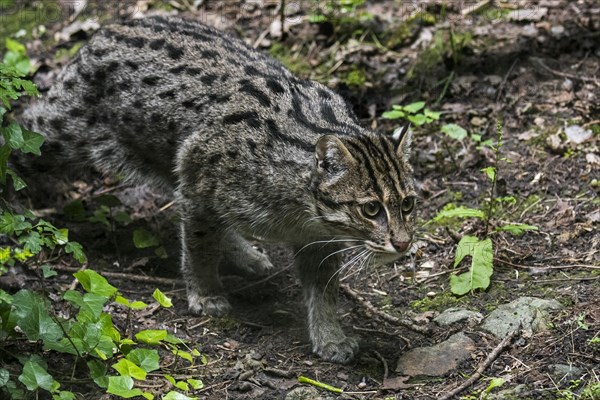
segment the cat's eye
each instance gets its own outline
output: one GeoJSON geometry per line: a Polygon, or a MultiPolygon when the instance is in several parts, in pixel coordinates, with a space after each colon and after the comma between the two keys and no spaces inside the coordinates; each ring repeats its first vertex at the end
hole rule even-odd
{"type": "Polygon", "coordinates": [[[381,210],[381,206],[379,202],[367,202],[369,203],[365,203],[362,207],[362,211],[364,215],[368,218],[373,218],[377,216],[380,212],[381,210]]]}
{"type": "Polygon", "coordinates": [[[413,211],[415,204],[415,197],[410,196],[403,199],[401,205],[401,209],[403,214],[409,214],[413,211]]]}

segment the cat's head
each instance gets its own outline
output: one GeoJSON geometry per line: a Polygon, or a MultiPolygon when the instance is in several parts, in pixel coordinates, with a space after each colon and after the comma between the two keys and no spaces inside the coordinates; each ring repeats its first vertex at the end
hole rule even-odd
{"type": "Polygon", "coordinates": [[[417,196],[412,169],[408,161],[411,144],[411,134],[407,124],[389,136],[371,133],[358,136],[341,136],[327,135],[320,138],[316,144],[314,169],[312,178],[317,210],[320,219],[330,233],[341,239],[348,239],[351,244],[364,246],[363,250],[370,250],[378,264],[393,261],[408,249],[413,238],[416,216],[415,208],[417,196]]]}

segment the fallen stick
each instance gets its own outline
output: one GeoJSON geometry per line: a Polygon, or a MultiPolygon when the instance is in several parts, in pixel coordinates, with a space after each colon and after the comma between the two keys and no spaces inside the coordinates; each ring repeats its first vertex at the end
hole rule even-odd
{"type": "MultiPolygon", "coordinates": [[[[180,279],[176,279],[157,277],[147,276],[135,274],[121,273],[117,272],[103,271],[98,271],[101,275],[105,277],[112,278],[123,279],[131,281],[147,283],[154,283],[175,286],[184,286],[184,282],[180,279]]],[[[80,268],[56,265],[52,266],[52,268],[58,271],[67,272],[71,272],[75,273],[81,270],[80,268]]]]}
{"type": "Polygon", "coordinates": [[[441,397],[440,400],[447,400],[455,396],[470,386],[479,379],[482,374],[495,360],[500,354],[510,343],[513,338],[519,330],[519,328],[510,333],[505,337],[479,366],[476,371],[471,377],[458,387],[441,397]]]}
{"type": "Polygon", "coordinates": [[[397,325],[402,326],[417,332],[425,334],[429,332],[429,329],[425,326],[419,326],[414,324],[407,320],[402,319],[388,314],[384,312],[379,310],[374,306],[367,300],[361,296],[347,285],[345,284],[340,285],[340,286],[344,293],[353,300],[360,304],[370,312],[380,317],[384,320],[390,323],[397,325]]]}

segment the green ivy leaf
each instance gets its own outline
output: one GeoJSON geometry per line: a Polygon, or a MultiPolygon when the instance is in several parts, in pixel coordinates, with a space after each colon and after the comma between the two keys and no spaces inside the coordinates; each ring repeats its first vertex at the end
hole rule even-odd
{"type": "Polygon", "coordinates": [[[516,223],[514,224],[507,224],[496,228],[497,231],[506,231],[514,235],[518,236],[522,235],[525,231],[537,231],[539,228],[536,226],[520,223],[516,223]]]}
{"type": "Polygon", "coordinates": [[[3,144],[5,145],[0,146],[0,184],[4,184],[5,181],[8,168],[7,163],[8,165],[8,160],[11,153],[11,149],[9,145],[7,144],[3,144]]]}
{"type": "Polygon", "coordinates": [[[115,302],[133,310],[140,310],[145,309],[148,305],[145,303],[141,301],[135,301],[131,302],[127,299],[122,296],[116,296],[115,301],[115,302]]]}
{"type": "Polygon", "coordinates": [[[146,379],[146,371],[139,367],[134,363],[126,359],[122,358],[116,363],[112,365],[112,369],[113,368],[119,372],[123,376],[129,376],[135,379],[142,380],[146,379]]]}
{"type": "Polygon", "coordinates": [[[9,371],[3,368],[0,368],[0,388],[6,385],[8,381],[9,381],[10,375],[9,371]]]}
{"type": "Polygon", "coordinates": [[[81,264],[85,263],[87,259],[82,247],[78,242],[68,242],[65,246],[65,253],[70,254],[81,264]]]}
{"type": "Polygon", "coordinates": [[[47,279],[55,276],[59,274],[47,264],[41,266],[42,273],[44,278],[47,279]]]}
{"type": "Polygon", "coordinates": [[[194,390],[198,390],[203,388],[204,386],[203,382],[201,380],[191,379],[187,379],[187,381],[194,390]]]}
{"type": "Polygon", "coordinates": [[[142,348],[138,348],[131,351],[127,354],[126,359],[134,363],[145,371],[149,372],[160,369],[159,362],[159,355],[157,350],[146,349],[142,348]]]}
{"type": "Polygon", "coordinates": [[[105,194],[94,198],[94,201],[99,204],[111,208],[117,207],[121,205],[122,205],[122,203],[119,199],[119,198],[113,195],[105,194]]]}
{"type": "Polygon", "coordinates": [[[485,218],[485,214],[482,210],[463,207],[459,207],[451,209],[440,211],[433,219],[433,221],[438,222],[444,219],[449,218],[469,218],[473,217],[482,219],[485,218]]]}
{"type": "Polygon", "coordinates": [[[404,118],[406,115],[403,111],[397,110],[392,110],[394,111],[389,111],[385,112],[382,114],[382,118],[387,119],[393,120],[396,119],[404,118]]]}
{"type": "Polygon", "coordinates": [[[459,243],[455,255],[454,267],[458,266],[465,256],[471,256],[472,261],[469,271],[460,275],[451,275],[450,282],[451,291],[457,295],[463,295],[476,289],[487,289],[490,283],[490,278],[493,272],[493,246],[490,238],[480,241],[477,237],[469,236],[464,236],[459,243]]]}
{"type": "Polygon", "coordinates": [[[131,222],[132,220],[131,216],[126,212],[124,211],[119,211],[114,214],[114,220],[119,223],[123,225],[125,225],[131,222]]]}
{"type": "Polygon", "coordinates": [[[26,386],[29,391],[34,391],[41,388],[51,392],[55,386],[55,381],[52,376],[48,373],[44,367],[37,362],[29,359],[23,366],[22,374],[17,379],[26,386]]]}
{"type": "Polygon", "coordinates": [[[25,221],[25,216],[18,214],[13,214],[6,210],[0,215],[0,233],[11,235],[15,234],[19,235],[22,231],[27,230],[32,228],[32,226],[29,222],[25,221]]]}
{"type": "Polygon", "coordinates": [[[9,51],[21,54],[26,54],[26,47],[22,44],[17,41],[7,37],[5,41],[5,45],[8,51],[9,51]]]}
{"type": "Polygon", "coordinates": [[[107,393],[112,394],[119,396],[123,398],[130,398],[143,395],[143,391],[137,388],[133,389],[134,383],[133,379],[128,376],[109,376],[108,379],[107,393]]]}
{"type": "Polygon", "coordinates": [[[496,170],[494,167],[490,166],[482,169],[480,170],[485,173],[491,181],[494,181],[496,174],[496,170]]]}
{"type": "Polygon", "coordinates": [[[8,144],[11,148],[17,150],[21,148],[25,143],[21,127],[17,123],[13,122],[6,127],[0,129],[0,131],[8,144]]]}
{"type": "Polygon", "coordinates": [[[140,249],[145,248],[157,246],[160,244],[159,240],[151,233],[144,229],[136,229],[133,233],[133,240],[135,247],[140,249]]]}
{"type": "Polygon", "coordinates": [[[467,137],[468,133],[465,129],[460,126],[456,124],[446,124],[441,127],[441,131],[451,138],[460,141],[467,137]]]}
{"type": "Polygon", "coordinates": [[[422,114],[417,114],[415,115],[409,115],[407,118],[410,122],[416,126],[421,126],[428,122],[426,116],[422,114]]]}
{"type": "Polygon", "coordinates": [[[87,361],[87,365],[90,371],[90,376],[97,385],[102,388],[106,389],[108,386],[107,368],[105,364],[100,361],[96,360],[87,361]]]}
{"type": "Polygon", "coordinates": [[[159,344],[162,340],[166,339],[168,334],[166,330],[145,330],[138,332],[135,336],[138,341],[148,344],[155,344],[153,345],[159,344]]]}
{"type": "Polygon", "coordinates": [[[428,120],[439,120],[441,113],[432,111],[427,108],[424,111],[424,115],[426,116],[428,120]]]}
{"type": "Polygon", "coordinates": [[[92,293],[86,293],[83,295],[75,290],[68,290],[63,296],[64,299],[72,304],[77,306],[85,315],[80,314],[81,317],[85,316],[89,317],[90,321],[96,322],[100,318],[104,305],[108,302],[108,297],[92,293]]]}
{"type": "Polygon", "coordinates": [[[39,156],[41,155],[40,148],[44,141],[44,137],[41,134],[24,129],[22,129],[23,139],[24,137],[24,142],[20,149],[23,153],[31,153],[39,156]]]}
{"type": "Polygon", "coordinates": [[[24,248],[30,251],[35,254],[39,253],[41,251],[43,243],[42,237],[39,232],[32,231],[25,235],[19,237],[18,242],[22,245],[24,245],[24,248]]]}
{"type": "Polygon", "coordinates": [[[418,101],[420,102],[415,102],[410,104],[403,107],[403,110],[407,112],[407,113],[414,114],[418,112],[424,108],[425,106],[425,102],[423,101],[418,101]]]}
{"type": "Polygon", "coordinates": [[[26,182],[16,174],[16,172],[10,169],[7,169],[6,172],[12,179],[13,189],[14,187],[15,191],[19,191],[23,189],[27,186],[26,182]]]}
{"type": "Polygon", "coordinates": [[[109,284],[107,280],[99,274],[92,270],[83,270],[73,274],[77,280],[81,283],[83,287],[87,292],[96,294],[110,298],[117,292],[117,288],[109,284]]]}
{"type": "Polygon", "coordinates": [[[167,296],[161,291],[157,288],[153,293],[153,297],[162,307],[169,308],[173,306],[171,299],[167,296]]]}
{"type": "Polygon", "coordinates": [[[171,350],[173,354],[193,364],[193,358],[191,354],[189,352],[181,350],[177,348],[175,348],[171,350]]]}
{"type": "Polygon", "coordinates": [[[23,289],[16,293],[13,297],[13,306],[14,312],[17,317],[17,324],[29,340],[35,341],[39,340],[48,341],[57,341],[63,337],[63,333],[60,327],[52,319],[49,314],[49,307],[44,298],[36,293],[23,289]]]}
{"type": "Polygon", "coordinates": [[[186,395],[179,392],[174,391],[170,391],[164,396],[163,396],[162,400],[197,400],[197,397],[190,397],[186,395]]]}
{"type": "Polygon", "coordinates": [[[61,391],[56,395],[55,393],[53,396],[53,400],[76,400],[76,398],[75,394],[69,391],[61,391]]]}

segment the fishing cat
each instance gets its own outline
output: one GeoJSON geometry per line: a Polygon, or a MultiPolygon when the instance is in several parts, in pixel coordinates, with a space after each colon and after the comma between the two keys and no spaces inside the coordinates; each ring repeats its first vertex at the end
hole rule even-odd
{"type": "Polygon", "coordinates": [[[287,243],[295,249],[295,259],[308,311],[308,328],[313,351],[326,360],[342,363],[350,362],[358,351],[357,341],[345,335],[335,314],[339,271],[352,265],[341,264],[347,248],[359,251],[353,262],[383,264],[396,260],[409,247],[415,227],[415,185],[409,159],[411,137],[407,126],[391,135],[378,134],[361,127],[347,103],[337,94],[317,82],[298,79],[275,60],[214,29],[192,21],[168,17],[154,17],[103,27],[63,70],[44,99],[34,104],[25,114],[25,125],[48,136],[41,153],[53,163],[67,163],[71,168],[91,164],[104,173],[124,175],[140,182],[150,183],[175,193],[181,215],[182,271],[186,283],[189,311],[221,317],[231,309],[218,275],[218,265],[225,260],[242,264],[253,270],[270,269],[270,260],[247,241],[251,238],[287,243]]]}

